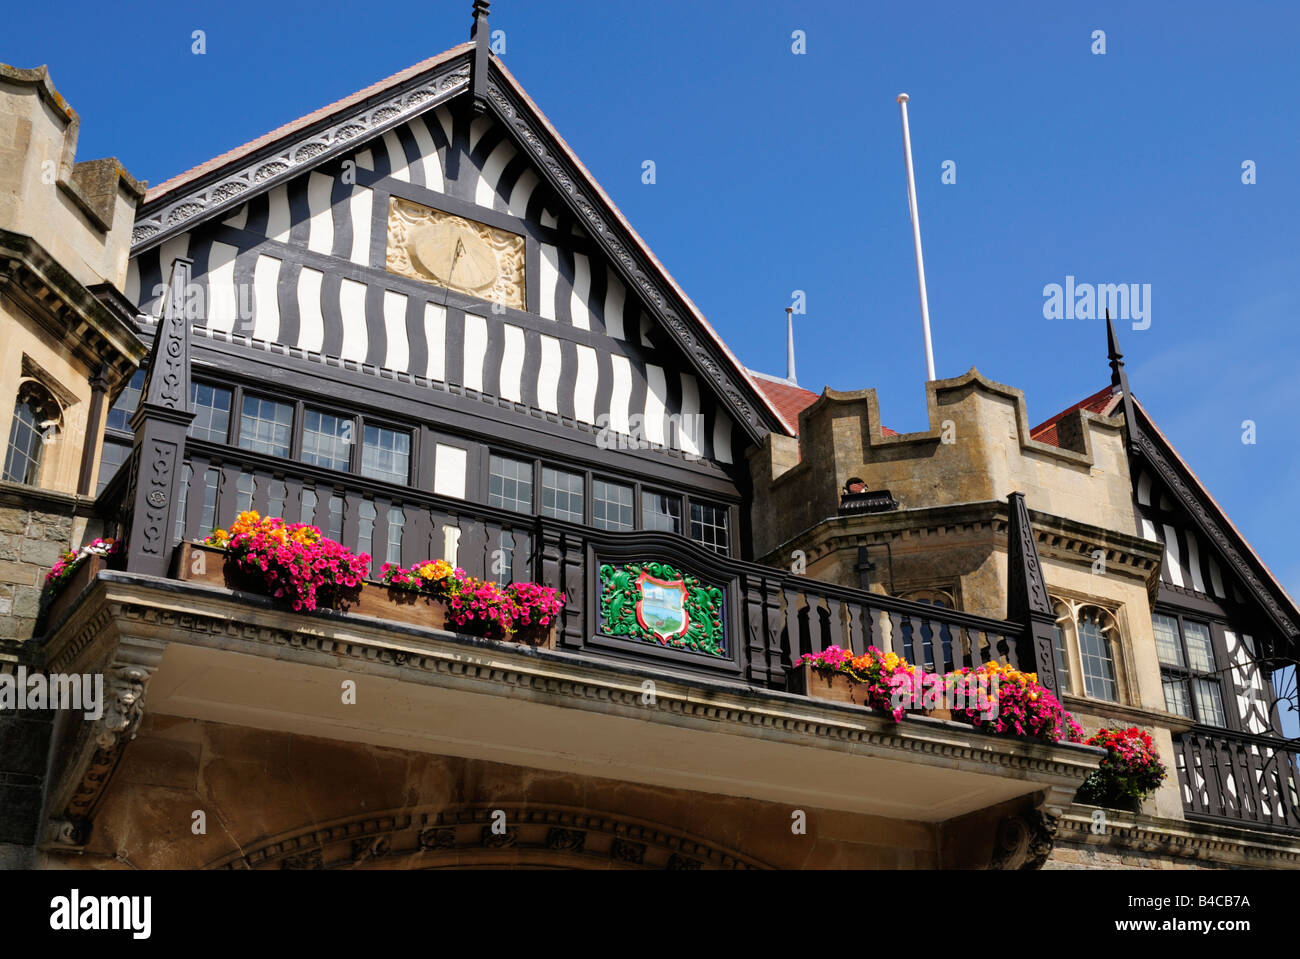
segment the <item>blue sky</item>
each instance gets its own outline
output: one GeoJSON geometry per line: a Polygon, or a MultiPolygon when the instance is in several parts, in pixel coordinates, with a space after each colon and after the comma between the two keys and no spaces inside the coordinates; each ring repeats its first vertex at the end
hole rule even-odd
{"type": "MultiPolygon", "coordinates": [[[[1035,423],[1108,382],[1101,321],[1043,319],[1043,287],[1072,275],[1080,282],[1151,284],[1150,328],[1120,330],[1134,391],[1294,596],[1300,596],[1300,561],[1290,544],[1300,472],[1297,435],[1300,280],[1300,139],[1296,127],[1300,6],[1293,3],[880,3],[497,1],[491,24],[507,32],[505,61],[744,363],[771,373],[784,372],[784,308],[797,288],[808,296],[797,330],[799,380],[808,389],[876,387],[886,423],[899,431],[924,428],[924,371],[896,95],[908,91],[938,376],[956,376],[971,367],[1025,391],[1035,423]],[[1242,420],[1256,423],[1257,443],[1242,444],[1242,420]],[[1106,54],[1092,54],[1093,30],[1105,30],[1106,54]],[[794,30],[806,31],[806,54],[791,52],[794,30]],[[945,160],[955,162],[956,184],[939,182],[945,160]],[[656,163],[656,184],[640,182],[646,159],[656,163]],[[1255,162],[1257,183],[1240,182],[1246,160],[1255,162]]],[[[57,4],[57,18],[71,29],[51,30],[50,6],[11,7],[1,57],[19,66],[50,65],[55,84],[84,119],[79,159],[116,154],[134,175],[155,183],[469,37],[470,1],[283,4],[237,0],[203,8],[177,4],[57,4]],[[194,30],[205,31],[206,54],[191,53],[194,30]]]]}

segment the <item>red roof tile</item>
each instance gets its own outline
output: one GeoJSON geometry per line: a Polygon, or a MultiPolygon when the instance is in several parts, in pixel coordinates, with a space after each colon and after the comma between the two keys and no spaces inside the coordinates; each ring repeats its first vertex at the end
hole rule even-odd
{"type": "MultiPolygon", "coordinates": [[[[795,435],[798,435],[799,414],[814,403],[819,398],[818,394],[781,380],[777,380],[750,370],[749,374],[751,379],[763,392],[772,405],[779,411],[785,420],[793,426],[795,435]]],[[[882,426],[881,430],[882,436],[894,436],[899,435],[896,431],[882,426]]]]}
{"type": "Polygon", "coordinates": [[[750,371],[751,380],[764,393],[771,404],[793,428],[797,436],[799,413],[810,406],[818,399],[818,395],[795,385],[771,379],[765,376],[750,371]]]}
{"type": "Polygon", "coordinates": [[[1060,412],[1030,431],[1031,439],[1059,447],[1057,425],[1063,417],[1077,409],[1083,409],[1102,415],[1111,404],[1114,396],[1111,385],[1107,385],[1103,389],[1060,412]]]}

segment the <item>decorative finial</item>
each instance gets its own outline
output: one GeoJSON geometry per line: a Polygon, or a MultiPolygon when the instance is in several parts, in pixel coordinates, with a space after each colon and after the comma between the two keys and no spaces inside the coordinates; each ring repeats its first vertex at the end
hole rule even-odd
{"type": "Polygon", "coordinates": [[[473,11],[474,20],[471,30],[471,39],[475,45],[472,58],[471,85],[471,94],[474,114],[481,115],[487,111],[488,72],[490,55],[490,31],[488,17],[490,4],[489,0],[474,0],[473,11]]]}
{"type": "Polygon", "coordinates": [[[1121,406],[1125,419],[1125,431],[1127,435],[1127,444],[1130,455],[1140,454],[1140,447],[1136,441],[1136,411],[1127,375],[1124,369],[1123,355],[1119,348],[1117,336],[1113,322],[1107,309],[1106,315],[1108,342],[1108,353],[1112,378],[1112,395],[1119,394],[1121,398],[1121,406]]]}
{"type": "Polygon", "coordinates": [[[1106,314],[1108,342],[1108,356],[1112,377],[1112,386],[1117,389],[1122,388],[1123,375],[1121,371],[1124,364],[1123,355],[1120,351],[1113,322],[1107,309],[1106,314]]]}

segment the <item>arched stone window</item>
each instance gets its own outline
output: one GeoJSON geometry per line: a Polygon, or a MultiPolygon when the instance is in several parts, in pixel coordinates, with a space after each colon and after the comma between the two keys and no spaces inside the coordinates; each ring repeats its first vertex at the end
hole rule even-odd
{"type": "Polygon", "coordinates": [[[898,598],[926,603],[943,608],[953,609],[957,608],[953,593],[947,590],[934,588],[924,588],[903,591],[898,598]]]}
{"type": "Polygon", "coordinates": [[[1112,612],[1098,605],[1055,597],[1051,597],[1056,619],[1054,638],[1059,684],[1062,693],[1111,702],[1121,702],[1122,677],[1118,649],[1120,634],[1117,620],[1112,612]]]}
{"type": "Polygon", "coordinates": [[[36,485],[40,482],[43,458],[46,446],[54,440],[62,425],[62,411],[53,394],[37,380],[22,381],[18,389],[4,464],[3,479],[9,482],[36,485]]]}
{"type": "Polygon", "coordinates": [[[1082,679],[1085,695],[1091,698],[1115,702],[1119,702],[1118,683],[1112,640],[1118,633],[1114,618],[1107,611],[1095,606],[1084,606],[1079,611],[1077,618],[1078,637],[1082,679]]]}

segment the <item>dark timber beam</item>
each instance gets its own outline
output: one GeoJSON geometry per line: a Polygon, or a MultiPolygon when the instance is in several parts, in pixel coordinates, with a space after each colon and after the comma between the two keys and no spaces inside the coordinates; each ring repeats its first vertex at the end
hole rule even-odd
{"type": "Polygon", "coordinates": [[[102,432],[103,410],[109,382],[109,365],[104,362],[90,382],[92,392],[86,431],[83,441],[83,449],[77,489],[78,496],[90,495],[92,477],[95,470],[99,439],[102,432]]]}
{"type": "Polygon", "coordinates": [[[192,261],[180,257],[174,261],[168,297],[148,361],[148,371],[139,406],[130,423],[134,433],[134,447],[131,463],[131,488],[128,496],[131,512],[127,545],[127,570],[161,577],[168,574],[181,466],[184,460],[186,433],[195,414],[190,410],[190,320],[186,311],[191,284],[192,261]]]}
{"type": "Polygon", "coordinates": [[[471,39],[475,45],[472,62],[471,81],[471,92],[474,115],[482,115],[487,111],[488,101],[488,76],[490,53],[490,29],[488,19],[490,0],[474,0],[473,11],[474,20],[471,31],[471,39]]]}
{"type": "Polygon", "coordinates": [[[1054,635],[1055,617],[1047,592],[1033,531],[1023,492],[1012,492],[1009,497],[1008,548],[1008,587],[1007,620],[1021,624],[1022,630],[1017,652],[1019,669],[1036,672],[1040,683],[1059,699],[1060,691],[1056,668],[1054,635]]]}

